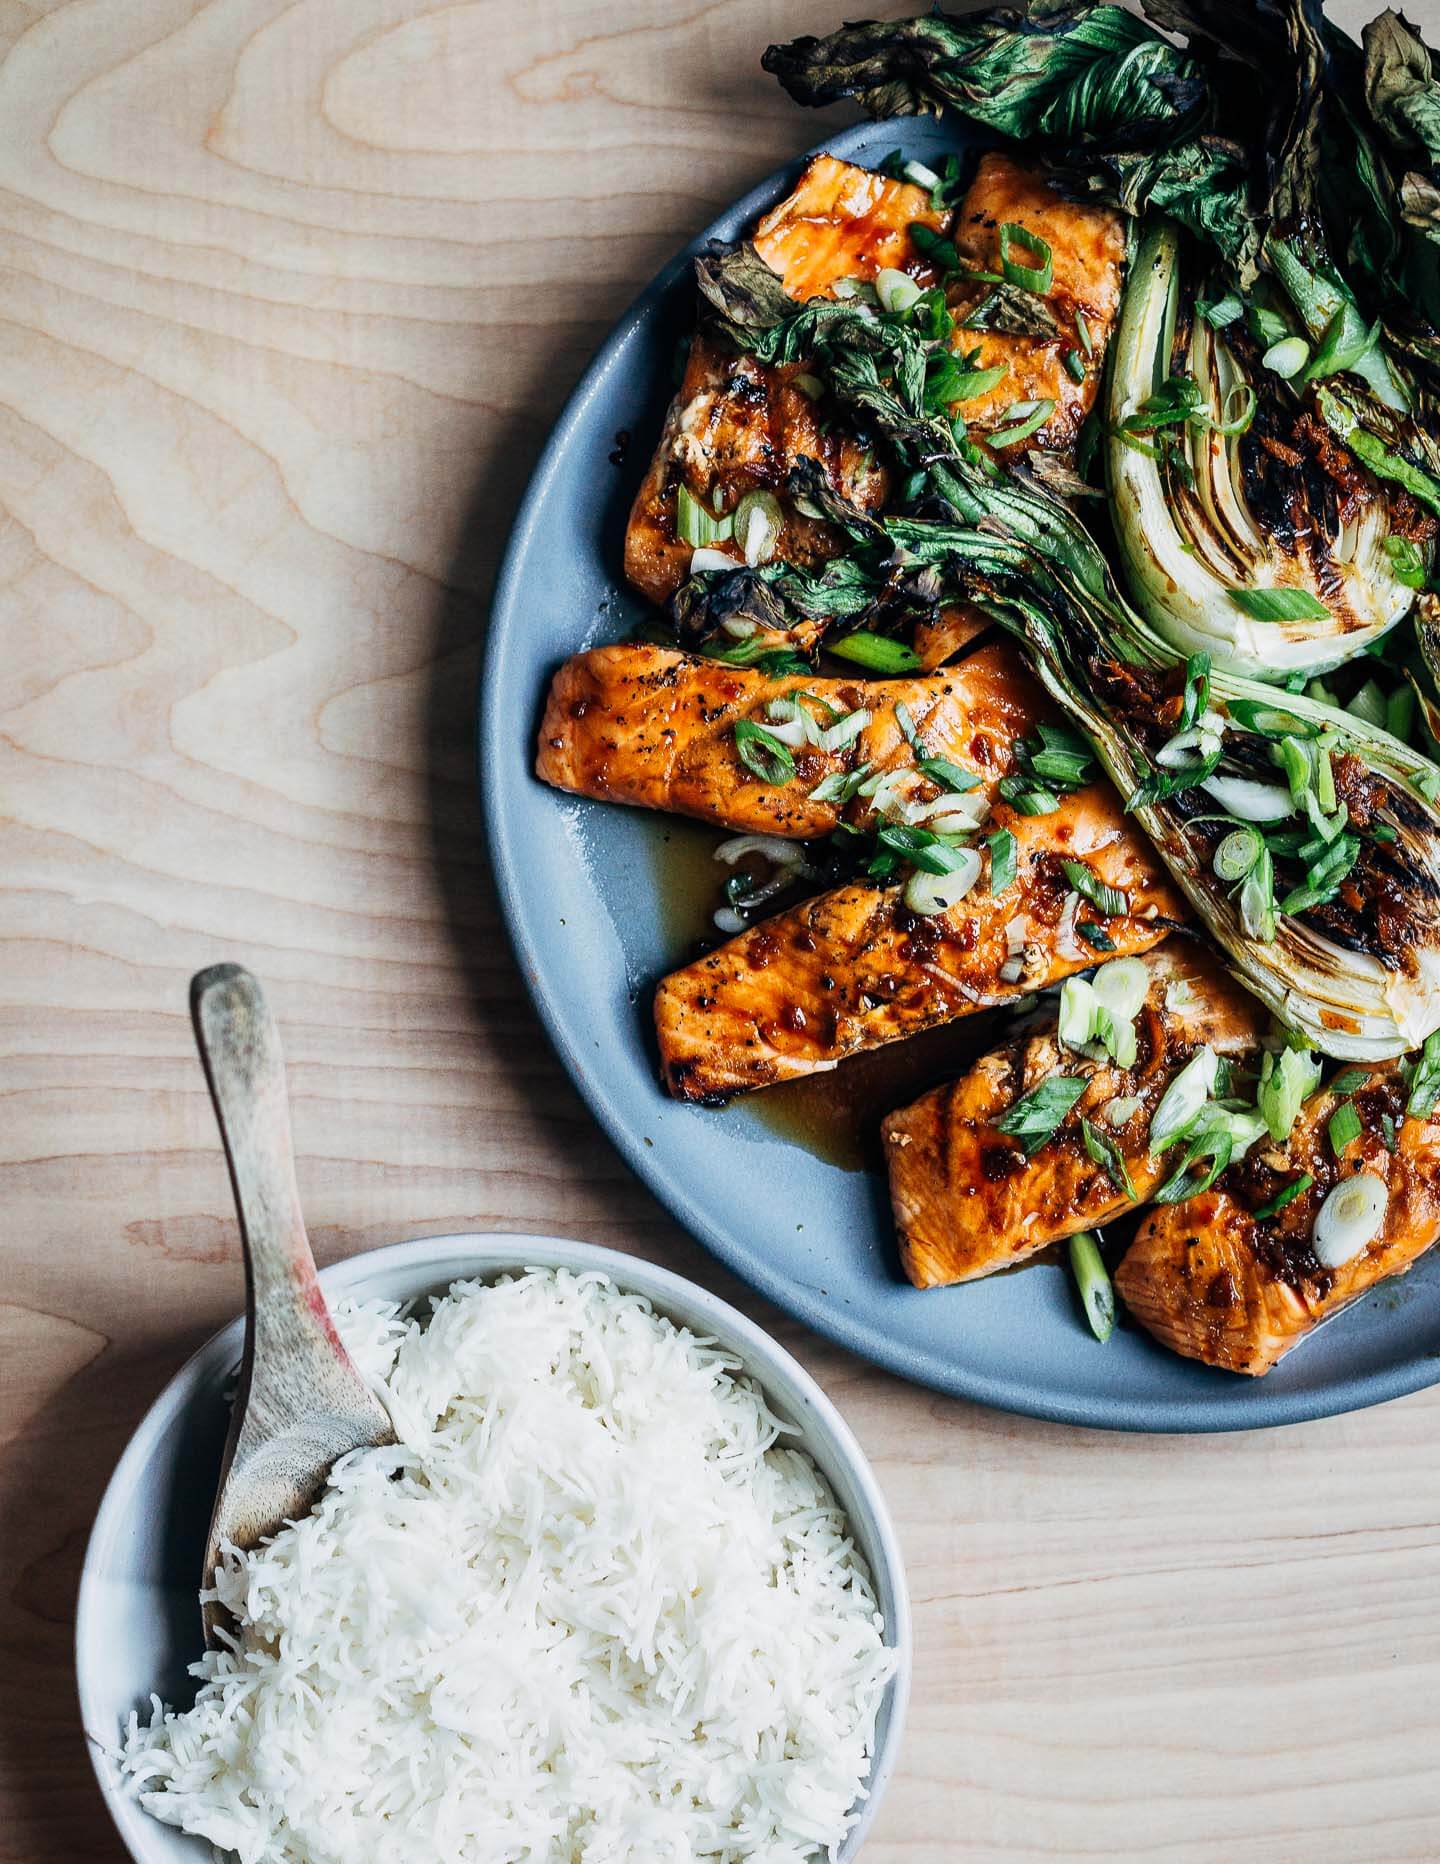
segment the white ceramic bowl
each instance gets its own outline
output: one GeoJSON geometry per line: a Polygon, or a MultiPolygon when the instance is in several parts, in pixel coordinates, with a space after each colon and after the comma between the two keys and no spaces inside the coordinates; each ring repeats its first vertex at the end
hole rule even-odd
{"type": "MultiPolygon", "coordinates": [[[[154,1694],[187,1704],[194,1692],[185,1667],[201,1653],[197,1577],[228,1419],[225,1393],[240,1354],[242,1322],[238,1319],[204,1345],[169,1383],[138,1428],[107,1487],[88,1546],[80,1586],[76,1635],[79,1693],[84,1727],[105,1799],[136,1864],[209,1864],[212,1848],[149,1817],[118,1786],[109,1754],[125,1717],[154,1694]]],[[[842,1417],[793,1357],[739,1312],[693,1283],[635,1258],[582,1243],[525,1236],[476,1234],[419,1239],[358,1256],[321,1273],[328,1295],[403,1300],[441,1292],[455,1279],[492,1276],[533,1266],[605,1271],[622,1288],[647,1296],[660,1313],[733,1349],[762,1385],[777,1415],[798,1429],[801,1441],[831,1484],[871,1570],[898,1670],[881,1711],[865,1809],[839,1855],[847,1861],[857,1855],[896,1760],[909,1690],[911,1635],[908,1595],[896,1535],[876,1479],[842,1417]]]]}

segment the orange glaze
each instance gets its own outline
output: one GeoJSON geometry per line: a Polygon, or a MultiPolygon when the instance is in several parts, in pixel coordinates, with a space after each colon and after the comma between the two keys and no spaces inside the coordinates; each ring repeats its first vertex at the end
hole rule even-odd
{"type": "Polygon", "coordinates": [[[801,301],[833,296],[835,283],[844,277],[872,281],[883,268],[901,269],[926,285],[935,275],[922,264],[908,234],[909,225],[918,222],[939,232],[950,216],[932,208],[928,189],[897,181],[824,153],[811,159],[792,193],[759,221],[753,239],[758,253],[781,277],[790,296],[801,301]]]}
{"type": "Polygon", "coordinates": [[[1133,1069],[1089,1060],[1060,1045],[1053,1022],[986,1055],[963,1078],[932,1090],[882,1122],[882,1135],[903,1268],[916,1287],[928,1288],[976,1279],[1017,1264],[1057,1240],[1107,1222],[1133,1205],[1085,1149],[1079,1120],[1088,1118],[1123,1158],[1139,1201],[1144,1201],[1177,1167],[1174,1152],[1151,1158],[1147,1146],[1150,1116],[1165,1090],[1198,1047],[1208,1042],[1220,1054],[1238,1056],[1257,1049],[1267,1024],[1263,1008],[1228,977],[1212,954],[1184,937],[1175,937],[1146,959],[1151,985],[1137,1021],[1139,1052],[1133,1069]],[[1019,1142],[1000,1133],[994,1122],[1043,1080],[1059,1073],[1085,1076],[1085,1092],[1053,1138],[1027,1159],[1019,1142]],[[1113,1124],[1104,1111],[1116,1098],[1135,1103],[1122,1124],[1113,1124]]]}

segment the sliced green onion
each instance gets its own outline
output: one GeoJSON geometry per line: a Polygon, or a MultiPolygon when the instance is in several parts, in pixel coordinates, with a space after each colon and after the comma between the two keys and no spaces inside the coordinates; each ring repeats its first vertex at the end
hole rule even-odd
{"type": "Polygon", "coordinates": [[[1264,1058],[1257,1094],[1257,1108],[1273,1141],[1280,1145],[1288,1140],[1306,1100],[1319,1086],[1322,1069],[1319,1059],[1311,1052],[1287,1047],[1277,1055],[1267,1052],[1264,1058]]]}
{"type": "Polygon", "coordinates": [[[1053,398],[1044,398],[1033,402],[1013,404],[1008,413],[1015,416],[1021,410],[1026,410],[1012,425],[996,429],[984,437],[991,447],[1008,447],[1027,439],[1043,427],[1055,409],[1056,403],[1053,398]]]}
{"type": "Polygon", "coordinates": [[[916,769],[946,791],[957,794],[963,794],[981,787],[981,779],[976,775],[958,766],[948,759],[941,757],[921,756],[916,759],[916,769]]]}
{"type": "Polygon", "coordinates": [[[1425,559],[1417,545],[1409,539],[1389,534],[1385,539],[1384,547],[1391,564],[1392,573],[1402,584],[1417,591],[1423,589],[1426,579],[1425,559]]]}
{"type": "Polygon", "coordinates": [[[1087,1085],[1086,1076],[1052,1075],[1016,1102],[994,1122],[997,1130],[1017,1139],[1028,1157],[1047,1142],[1083,1094],[1087,1085]]]}
{"type": "Polygon", "coordinates": [[[1349,1144],[1361,1136],[1363,1128],[1359,1113],[1351,1102],[1345,1101],[1332,1113],[1327,1123],[1327,1133],[1332,1150],[1337,1159],[1341,1157],[1349,1144]]]}
{"type": "Polygon", "coordinates": [[[1010,775],[1001,779],[997,787],[998,795],[1021,815],[1034,816],[1053,814],[1059,809],[1059,797],[1044,786],[1020,775],[1010,775]]]}
{"type": "Polygon", "coordinates": [[[1206,1045],[1201,1047],[1172,1080],[1152,1113],[1149,1130],[1149,1148],[1153,1155],[1175,1140],[1197,1115],[1214,1087],[1219,1060],[1213,1049],[1206,1045]]]}
{"type": "Polygon", "coordinates": [[[850,772],[834,772],[827,776],[809,793],[808,800],[816,802],[831,802],[842,805],[852,800],[868,777],[871,770],[870,763],[863,763],[850,772]]]}
{"type": "Polygon", "coordinates": [[[1330,618],[1330,610],[1307,590],[1291,587],[1251,588],[1233,587],[1227,591],[1233,602],[1251,618],[1267,622],[1286,622],[1308,620],[1322,620],[1330,618]]]}
{"type": "Polygon", "coordinates": [[[1068,372],[1077,383],[1082,383],[1086,380],[1087,368],[1085,356],[1079,348],[1068,350],[1064,357],[1064,363],[1068,372]]]}
{"type": "Polygon", "coordinates": [[[1000,364],[983,369],[969,370],[957,370],[944,379],[940,390],[946,404],[955,404],[978,398],[994,389],[1008,372],[1008,365],[1000,364]]]}
{"type": "Polygon", "coordinates": [[[681,483],[677,486],[676,501],[676,534],[680,541],[694,548],[705,548],[731,539],[733,531],[733,517],[729,515],[717,517],[681,483]]]}
{"type": "Polygon", "coordinates": [[[778,499],[769,491],[755,490],[746,493],[737,503],[732,520],[734,541],[738,543],[749,567],[753,568],[774,559],[784,521],[782,508],[778,499]]]}
{"type": "Polygon", "coordinates": [[[966,848],[953,851],[958,858],[956,866],[949,872],[939,875],[921,870],[911,875],[904,891],[904,903],[909,910],[922,916],[932,916],[946,912],[972,889],[979,877],[982,867],[981,855],[974,848],[966,848]]]}
{"type": "Polygon", "coordinates": [[[943,184],[940,176],[927,166],[917,160],[911,159],[904,162],[901,172],[904,178],[921,187],[932,191],[940,188],[943,184]]]}
{"type": "Polygon", "coordinates": [[[1366,1084],[1370,1076],[1365,1069],[1351,1068],[1343,1071],[1328,1084],[1330,1092],[1338,1097],[1345,1097],[1353,1094],[1366,1084]]]}
{"type": "Polygon", "coordinates": [[[775,786],[784,785],[796,776],[796,765],[790,749],[771,732],[749,720],[739,719],[734,724],[734,735],[738,754],[742,763],[765,783],[775,786]]]}
{"type": "Polygon", "coordinates": [[[1079,1122],[1083,1145],[1091,1161],[1103,1169],[1113,1187],[1131,1203],[1137,1202],[1137,1193],[1123,1156],[1113,1141],[1082,1116],[1079,1122]]]}
{"type": "Polygon", "coordinates": [[[1087,320],[1082,310],[1077,306],[1075,312],[1075,322],[1077,335],[1084,353],[1088,357],[1094,354],[1094,339],[1087,320]]]}
{"type": "Polygon", "coordinates": [[[1049,244],[1043,237],[1014,222],[1003,222],[999,229],[1000,268],[1005,280],[1013,285],[1040,295],[1045,295],[1050,291],[1053,280],[1053,253],[1049,244]],[[1013,256],[1016,247],[1023,248],[1036,263],[1028,266],[1013,256]]]}
{"type": "Polygon", "coordinates": [[[1305,368],[1311,354],[1310,345],[1304,338],[1291,335],[1273,343],[1263,353],[1262,362],[1265,367],[1284,379],[1292,379],[1305,368]]]}
{"type": "Polygon", "coordinates": [[[1251,1213],[1254,1220],[1261,1221],[1276,1215],[1313,1185],[1314,1179],[1310,1173],[1302,1173],[1279,1191],[1276,1195],[1251,1213]]]}
{"type": "Polygon", "coordinates": [[[1128,912],[1129,902],[1126,894],[1102,881],[1085,863],[1067,858],[1061,862],[1062,869],[1073,888],[1106,918],[1119,917],[1128,912]]]}
{"type": "Polygon", "coordinates": [[[1238,907],[1242,928],[1247,936],[1261,943],[1272,943],[1278,935],[1277,906],[1274,893],[1273,858],[1268,848],[1242,884],[1238,902],[1238,907]]]}
{"type": "Polygon", "coordinates": [[[904,272],[894,268],[882,268],[877,274],[874,282],[877,297],[882,308],[889,313],[901,313],[913,307],[923,295],[921,287],[904,272]]]}
{"type": "Polygon", "coordinates": [[[1427,1037],[1421,1053],[1414,1066],[1406,1109],[1407,1117],[1428,1120],[1433,1114],[1440,1099],[1440,1030],[1427,1037]]]}
{"type": "Polygon", "coordinates": [[[857,664],[882,675],[896,675],[920,670],[920,659],[911,648],[896,640],[866,631],[858,631],[825,643],[826,651],[838,658],[857,664]]]}
{"type": "Polygon", "coordinates": [[[1264,852],[1264,844],[1258,831],[1249,825],[1232,831],[1221,840],[1214,855],[1213,868],[1218,878],[1227,883],[1235,883],[1243,880],[1257,864],[1264,852]]]}
{"type": "Polygon", "coordinates": [[[1228,702],[1227,710],[1230,718],[1258,735],[1275,740],[1291,737],[1302,739],[1318,735],[1320,728],[1314,721],[1302,718],[1291,712],[1255,701],[1235,699],[1228,702]]]}
{"type": "Polygon", "coordinates": [[[1316,1217],[1312,1237],[1312,1250],[1322,1266],[1328,1269],[1337,1269],[1358,1254],[1379,1235],[1384,1224],[1389,1198],[1388,1186],[1373,1173],[1359,1172],[1337,1184],[1326,1197],[1316,1217]]]}
{"type": "Polygon", "coordinates": [[[1213,775],[1204,779],[1201,786],[1232,816],[1245,823],[1264,823],[1283,820],[1296,812],[1290,791],[1249,778],[1213,775]]]}
{"type": "Polygon", "coordinates": [[[1097,997],[1116,1019],[1133,1020],[1144,1004],[1149,990],[1150,976],[1147,967],[1140,959],[1131,957],[1117,960],[1100,968],[1092,979],[1092,987],[1097,997]]]}
{"type": "Polygon", "coordinates": [[[1002,894],[1014,883],[1017,871],[1017,845],[1015,836],[1008,830],[1002,829],[987,835],[986,840],[990,855],[990,891],[992,895],[1002,894]]]}
{"type": "Polygon", "coordinates": [[[1107,1342],[1113,1332],[1116,1311],[1113,1287],[1094,1232],[1080,1231],[1070,1237],[1068,1247],[1069,1263],[1087,1320],[1093,1334],[1101,1344],[1107,1342]]]}
{"type": "Polygon", "coordinates": [[[1064,981],[1060,998],[1057,1027],[1057,1038],[1062,1045],[1077,1051],[1083,1050],[1096,1038],[1098,1005],[1091,984],[1083,978],[1072,976],[1064,981]]]}

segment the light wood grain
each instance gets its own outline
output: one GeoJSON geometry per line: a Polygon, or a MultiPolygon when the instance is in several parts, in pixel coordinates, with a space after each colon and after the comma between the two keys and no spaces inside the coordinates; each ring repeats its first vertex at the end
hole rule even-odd
{"type": "MultiPolygon", "coordinates": [[[[126,1432],[185,1354],[242,1300],[226,1174],[185,1014],[189,973],[229,957],[262,974],[286,1035],[303,1197],[322,1261],[408,1234],[472,1227],[555,1230],[638,1251],[737,1295],[618,1164],[559,1072],[525,1003],[491,899],[471,783],[471,690],[493,562],[526,473],[561,399],[611,319],[660,261],[717,208],[824,129],[783,102],[755,65],[768,39],[834,23],[840,0],[429,5],[420,0],[11,0],[0,8],[0,773],[1,1101],[0,1858],[32,1864],[121,1859],[87,1772],[69,1680],[70,1611],[84,1534],[126,1432]]],[[[1128,1440],[1043,1427],[944,1402],[865,1368],[743,1296],[834,1392],[872,1455],[898,1514],[917,1600],[918,1661],[908,1749],[867,1856],[882,1864],[961,1858],[1430,1859],[1440,1854],[1440,1392],[1337,1422],[1232,1440],[1128,1440]]]]}

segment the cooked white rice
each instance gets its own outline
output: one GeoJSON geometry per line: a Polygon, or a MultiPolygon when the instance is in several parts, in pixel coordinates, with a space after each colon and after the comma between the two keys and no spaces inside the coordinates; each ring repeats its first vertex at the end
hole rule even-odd
{"type": "Polygon", "coordinates": [[[228,1550],[217,1593],[244,1628],[237,1646],[203,1658],[196,1706],[177,1716],[155,1699],[148,1728],[131,1717],[120,1764],[149,1812],[252,1864],[648,1864],[704,1859],[800,1864],[838,1845],[860,1800],[878,1706],[893,1665],[870,1583],[834,1497],[807,1455],[777,1446],[781,1428],[732,1356],[678,1328],[600,1275],[536,1270],[492,1285],[456,1283],[422,1327],[389,1304],[352,1304],[337,1315],[350,1349],[389,1402],[402,1446],[344,1458],[315,1511],[248,1556],[228,1550]]]}

